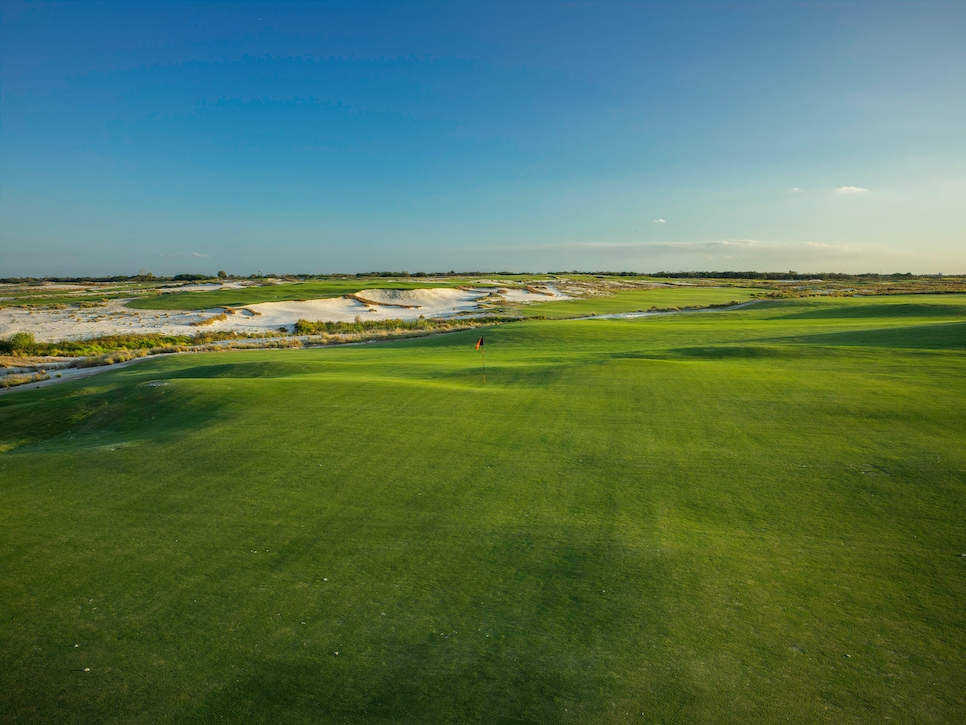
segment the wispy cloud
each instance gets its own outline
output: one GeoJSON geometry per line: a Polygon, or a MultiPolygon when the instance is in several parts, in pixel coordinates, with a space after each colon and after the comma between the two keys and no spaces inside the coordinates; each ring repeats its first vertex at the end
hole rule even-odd
{"type": "Polygon", "coordinates": [[[465,249],[480,268],[490,268],[495,264],[515,265],[522,269],[598,269],[652,271],[665,270],[750,270],[771,271],[782,270],[859,272],[888,269],[912,269],[911,265],[923,263],[915,254],[885,246],[841,240],[825,241],[785,241],[739,238],[713,240],[665,241],[584,241],[572,240],[531,244],[526,243],[495,247],[477,247],[465,249]]]}
{"type": "Polygon", "coordinates": [[[501,247],[486,248],[491,251],[516,250],[541,251],[569,250],[604,251],[652,251],[697,252],[704,253],[725,248],[746,248],[767,246],[771,243],[756,240],[740,239],[734,240],[687,242],[665,241],[588,242],[568,241],[529,246],[501,247]]]}
{"type": "Polygon", "coordinates": [[[750,239],[727,239],[729,240],[697,241],[563,242],[540,245],[499,248],[490,248],[485,251],[496,252],[506,251],[556,254],[565,252],[627,255],[646,254],[650,258],[670,255],[681,260],[696,258],[708,262],[719,260],[744,259],[753,267],[762,263],[773,263],[787,264],[793,261],[797,264],[867,257],[873,255],[890,254],[882,249],[807,241],[799,242],[780,242],[750,239]]]}
{"type": "Polygon", "coordinates": [[[843,186],[835,189],[836,192],[842,194],[860,194],[867,193],[869,190],[865,188],[853,186],[843,186]]]}
{"type": "Polygon", "coordinates": [[[196,252],[163,253],[158,256],[166,258],[182,258],[186,257],[199,258],[208,258],[212,255],[194,251],[196,252]]]}
{"type": "Polygon", "coordinates": [[[662,218],[657,219],[653,220],[653,223],[659,224],[663,224],[666,223],[666,220],[662,218]]]}
{"type": "MultiPolygon", "coordinates": [[[[829,254],[844,256],[858,256],[867,254],[871,251],[865,248],[852,245],[837,245],[810,241],[806,241],[802,244],[807,250],[829,254]]],[[[882,250],[878,250],[880,254],[882,250]]]]}
{"type": "Polygon", "coordinates": [[[804,191],[801,188],[797,187],[791,187],[790,192],[797,193],[804,191]]]}

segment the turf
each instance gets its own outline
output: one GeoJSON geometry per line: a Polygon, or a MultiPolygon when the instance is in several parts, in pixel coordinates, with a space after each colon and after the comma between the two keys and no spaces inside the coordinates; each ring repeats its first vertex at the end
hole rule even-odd
{"type": "Polygon", "coordinates": [[[966,626],[961,603],[966,600],[966,399],[963,295],[877,299],[768,301],[736,311],[629,320],[529,321],[486,330],[487,384],[482,386],[474,332],[383,345],[175,356],[55,387],[0,396],[0,719],[6,722],[567,723],[873,722],[960,723],[966,716],[966,626]]]}
{"type": "Polygon", "coordinates": [[[758,290],[748,288],[726,287],[660,287],[644,290],[632,290],[620,291],[612,295],[559,301],[530,303],[520,310],[527,316],[539,316],[555,319],[643,311],[647,311],[654,307],[660,309],[710,306],[749,301],[758,290]]]}

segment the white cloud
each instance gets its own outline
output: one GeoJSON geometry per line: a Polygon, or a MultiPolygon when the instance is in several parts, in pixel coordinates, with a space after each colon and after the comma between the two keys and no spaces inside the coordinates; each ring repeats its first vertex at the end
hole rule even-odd
{"type": "Polygon", "coordinates": [[[759,247],[768,244],[759,240],[745,239],[741,239],[737,240],[726,240],[718,242],[705,242],[704,244],[709,246],[719,244],[726,247],[730,246],[733,247],[740,247],[744,248],[759,247]]]}
{"type": "Polygon", "coordinates": [[[196,252],[182,252],[180,253],[162,253],[159,255],[160,257],[171,258],[190,257],[199,258],[208,258],[212,255],[196,252]]]}
{"type": "Polygon", "coordinates": [[[851,186],[843,186],[835,189],[836,192],[842,194],[858,194],[867,193],[869,190],[866,188],[851,186]]]}
{"type": "Polygon", "coordinates": [[[790,191],[794,193],[802,192],[803,191],[801,188],[797,187],[791,187],[790,191]]]}
{"type": "Polygon", "coordinates": [[[666,220],[662,218],[657,219],[653,220],[653,223],[662,224],[666,223],[666,220]]]}

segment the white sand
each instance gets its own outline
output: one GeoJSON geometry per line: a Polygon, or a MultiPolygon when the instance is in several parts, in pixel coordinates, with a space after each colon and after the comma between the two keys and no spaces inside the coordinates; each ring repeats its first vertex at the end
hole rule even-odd
{"type": "MultiPolygon", "coordinates": [[[[31,332],[38,341],[78,340],[113,334],[134,334],[157,333],[175,335],[191,335],[201,331],[233,331],[247,333],[277,331],[281,328],[291,331],[297,320],[352,322],[357,317],[364,320],[413,319],[420,317],[448,317],[458,313],[479,310],[479,300],[494,292],[496,288],[474,289],[437,288],[411,290],[373,289],[360,291],[357,295],[372,304],[344,297],[303,301],[270,302],[250,305],[220,321],[199,328],[190,324],[222,314],[225,308],[215,308],[201,312],[190,312],[130,309],[124,306],[128,299],[111,300],[103,307],[88,308],[46,309],[0,308],[0,339],[17,332],[31,332]]],[[[565,295],[551,288],[552,296],[516,289],[502,288],[501,296],[511,302],[522,303],[567,299],[565,295]]]]}

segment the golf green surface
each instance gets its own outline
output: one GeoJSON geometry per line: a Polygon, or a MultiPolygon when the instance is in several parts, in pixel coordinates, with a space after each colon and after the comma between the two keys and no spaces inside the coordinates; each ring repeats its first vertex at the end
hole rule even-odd
{"type": "Polygon", "coordinates": [[[622,320],[528,321],[485,330],[486,384],[482,383],[476,331],[380,345],[186,355],[157,359],[59,386],[0,395],[0,721],[57,723],[266,722],[297,723],[958,723],[966,720],[966,296],[921,296],[762,302],[739,310],[622,320]]]}

